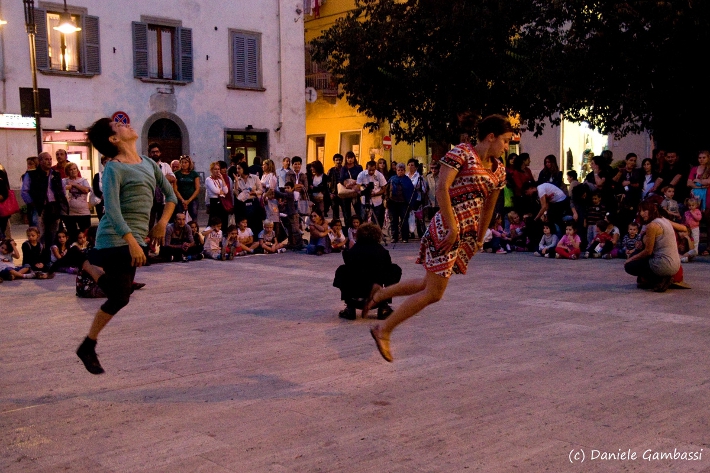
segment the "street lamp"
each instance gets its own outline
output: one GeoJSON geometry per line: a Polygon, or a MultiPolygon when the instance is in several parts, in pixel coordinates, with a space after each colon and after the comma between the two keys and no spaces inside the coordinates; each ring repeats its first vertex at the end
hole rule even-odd
{"type": "Polygon", "coordinates": [[[65,34],[75,33],[82,30],[76,26],[72,19],[71,15],[68,11],[67,7],[66,0],[64,0],[64,11],[60,15],[60,25],[52,28],[65,34]]]}

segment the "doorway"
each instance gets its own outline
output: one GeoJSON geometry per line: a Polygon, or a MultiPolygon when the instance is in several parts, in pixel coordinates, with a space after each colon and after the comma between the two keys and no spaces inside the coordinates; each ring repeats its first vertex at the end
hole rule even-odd
{"type": "Polygon", "coordinates": [[[165,118],[160,118],[151,125],[148,131],[148,143],[157,142],[161,148],[161,160],[165,162],[169,163],[173,160],[177,160],[183,153],[182,133],[180,127],[172,120],[165,118]]]}

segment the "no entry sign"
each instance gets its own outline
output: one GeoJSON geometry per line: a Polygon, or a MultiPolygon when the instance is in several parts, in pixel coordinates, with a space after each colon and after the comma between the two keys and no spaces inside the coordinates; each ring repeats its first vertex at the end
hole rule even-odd
{"type": "Polygon", "coordinates": [[[386,150],[390,150],[392,146],[392,141],[390,136],[387,136],[383,137],[383,148],[386,150]]]}

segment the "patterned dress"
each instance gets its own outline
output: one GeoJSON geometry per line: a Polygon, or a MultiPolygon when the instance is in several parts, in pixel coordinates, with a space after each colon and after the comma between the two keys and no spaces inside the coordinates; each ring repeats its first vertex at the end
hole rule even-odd
{"type": "Polygon", "coordinates": [[[439,162],[458,171],[449,191],[455,218],[459,227],[459,235],[451,250],[443,252],[436,248],[445,237],[448,231],[440,212],[435,215],[421,241],[420,252],[417,262],[424,265],[426,270],[447,278],[454,273],[465,275],[469,261],[476,251],[476,239],[480,217],[485,200],[491,191],[502,188],[505,184],[506,172],[502,163],[499,159],[494,170],[489,170],[484,167],[473,146],[464,142],[450,150],[439,162]]]}

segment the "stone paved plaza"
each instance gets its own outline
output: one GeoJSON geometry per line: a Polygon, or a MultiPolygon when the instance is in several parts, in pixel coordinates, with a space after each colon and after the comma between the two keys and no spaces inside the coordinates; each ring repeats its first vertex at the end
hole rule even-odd
{"type": "MultiPolygon", "coordinates": [[[[374,321],[338,319],[339,292],[330,284],[341,255],[312,256],[291,254],[246,257],[232,262],[205,261],[156,265],[139,269],[138,280],[147,284],[103,332],[96,350],[107,373],[97,377],[87,373],[74,353],[101,301],[74,296],[74,277],[62,274],[49,281],[30,280],[0,284],[0,471],[5,472],[474,472],[594,472],[639,471],[710,472],[710,362],[709,263],[707,258],[684,266],[691,290],[671,290],[662,295],[637,289],[619,260],[557,261],[520,254],[477,254],[467,276],[454,276],[444,299],[404,324],[393,335],[394,364],[381,359],[367,330],[374,321]],[[645,460],[641,457],[678,452],[699,452],[700,460],[645,460]],[[600,458],[629,451],[636,459],[614,460],[600,458]]],[[[394,261],[403,267],[405,279],[424,274],[414,262],[418,245],[411,243],[391,250],[394,261]]]]}

